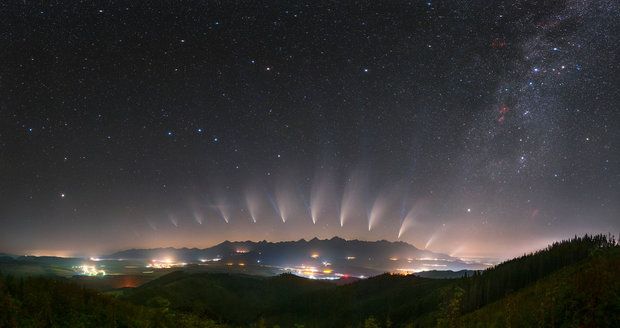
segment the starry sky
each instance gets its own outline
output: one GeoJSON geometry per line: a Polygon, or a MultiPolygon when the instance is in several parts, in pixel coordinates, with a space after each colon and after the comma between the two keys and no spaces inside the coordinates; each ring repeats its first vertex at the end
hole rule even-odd
{"type": "Polygon", "coordinates": [[[615,0],[523,1],[119,1],[8,1],[0,4],[0,252],[65,255],[102,253],[129,247],[187,246],[206,247],[225,240],[290,240],[333,237],[398,240],[455,256],[504,258],[541,247],[554,240],[588,232],[620,232],[620,89],[619,54],[620,6],[615,0]]]}

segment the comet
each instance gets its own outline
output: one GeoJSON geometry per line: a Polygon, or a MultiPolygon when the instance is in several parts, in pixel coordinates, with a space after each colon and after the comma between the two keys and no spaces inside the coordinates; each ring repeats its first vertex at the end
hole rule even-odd
{"type": "Polygon", "coordinates": [[[438,229],[433,233],[426,243],[424,248],[427,249],[428,249],[429,245],[430,247],[438,237],[441,229],[438,229]]]}
{"type": "Polygon", "coordinates": [[[381,205],[377,203],[379,202],[377,198],[367,215],[368,227],[368,231],[372,231],[373,224],[378,218],[381,214],[381,205]]]}
{"type": "Polygon", "coordinates": [[[400,239],[404,232],[406,232],[413,224],[415,220],[416,209],[414,206],[401,221],[401,225],[398,232],[398,237],[396,238],[400,239]]]}
{"type": "Polygon", "coordinates": [[[403,198],[401,203],[400,212],[400,216],[399,216],[401,224],[399,229],[397,239],[400,239],[404,230],[403,226],[404,226],[406,220],[409,213],[406,212],[406,201],[404,197],[403,198]]]}
{"type": "MultiPolygon", "coordinates": [[[[395,210],[397,201],[396,200],[402,197],[403,193],[402,189],[395,184],[387,184],[385,188],[378,194],[368,213],[368,231],[370,231],[378,225],[379,221],[387,217],[392,217],[396,215],[395,210]]],[[[404,198],[401,204],[400,219],[403,215],[402,212],[404,212],[404,198]]]]}
{"type": "Polygon", "coordinates": [[[192,210],[192,215],[194,219],[197,224],[202,225],[204,221],[204,215],[200,208],[200,207],[199,203],[194,200],[190,201],[190,206],[192,210]]]}
{"type": "MultiPolygon", "coordinates": [[[[403,235],[406,232],[413,226],[417,223],[420,216],[424,216],[426,214],[428,199],[421,199],[416,201],[412,207],[406,215],[401,221],[401,223],[398,234],[398,239],[400,239],[403,235]]],[[[405,210],[405,202],[404,199],[401,208],[401,217],[405,210]]]]}
{"type": "Polygon", "coordinates": [[[218,204],[216,207],[218,210],[221,216],[227,224],[229,223],[229,219],[230,217],[226,206],[221,204],[218,204]]]}
{"type": "Polygon", "coordinates": [[[428,249],[428,248],[433,242],[436,236],[435,232],[428,240],[425,245],[424,249],[428,249]]]}
{"type": "Polygon", "coordinates": [[[173,215],[169,215],[169,220],[174,226],[178,228],[178,219],[173,215]]]}
{"type": "Polygon", "coordinates": [[[194,210],[193,213],[194,220],[200,225],[202,225],[204,221],[204,219],[201,213],[200,213],[196,210],[194,210]]]}
{"type": "Polygon", "coordinates": [[[458,255],[462,253],[465,248],[466,250],[466,246],[464,245],[460,245],[452,251],[449,255],[451,257],[458,257],[458,255]]]}
{"type": "Polygon", "coordinates": [[[272,208],[277,215],[281,219],[284,224],[286,221],[285,217],[283,216],[278,205],[274,199],[270,194],[267,195],[268,199],[272,208]]]}
{"type": "Polygon", "coordinates": [[[254,223],[258,222],[257,221],[256,217],[258,210],[258,205],[254,197],[253,197],[247,193],[246,194],[246,205],[252,221],[254,223]]]}
{"type": "MultiPolygon", "coordinates": [[[[401,224],[398,232],[397,239],[400,239],[404,232],[405,232],[409,229],[410,225],[411,225],[409,219],[408,221],[406,216],[401,222],[401,224]]],[[[410,214],[406,215],[409,216],[409,215],[410,214]]]]}
{"type": "Polygon", "coordinates": [[[280,200],[279,198],[276,198],[276,202],[278,209],[278,211],[283,222],[284,223],[286,223],[288,216],[287,206],[284,200],[280,200]]]}
{"type": "Polygon", "coordinates": [[[373,205],[368,214],[368,231],[371,231],[374,226],[379,219],[384,215],[385,215],[386,205],[386,201],[383,196],[378,196],[380,197],[377,197],[373,204],[373,205]]]}
{"type": "Polygon", "coordinates": [[[330,178],[326,176],[320,176],[316,174],[311,188],[310,197],[310,213],[312,221],[315,225],[318,220],[319,215],[325,210],[325,207],[328,200],[328,181],[330,181],[330,178]]]}
{"type": "Polygon", "coordinates": [[[310,215],[311,219],[313,224],[316,224],[317,222],[318,211],[313,211],[312,207],[309,207],[310,215]]]}
{"type": "Polygon", "coordinates": [[[356,197],[358,197],[359,190],[361,190],[362,171],[358,170],[349,178],[347,182],[343,193],[341,205],[340,210],[340,226],[343,227],[346,220],[353,212],[357,204],[356,197]]]}

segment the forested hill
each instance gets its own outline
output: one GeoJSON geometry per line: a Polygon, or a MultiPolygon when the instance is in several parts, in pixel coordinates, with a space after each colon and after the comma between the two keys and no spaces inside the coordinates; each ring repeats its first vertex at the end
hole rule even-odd
{"type": "Polygon", "coordinates": [[[189,313],[167,311],[163,309],[137,305],[91,290],[85,289],[63,278],[29,277],[14,278],[10,276],[4,276],[0,274],[0,327],[4,328],[13,327],[201,327],[222,328],[227,326],[218,324],[206,318],[201,318],[189,313]]]}
{"type": "Polygon", "coordinates": [[[441,315],[446,326],[479,327],[483,321],[486,327],[568,326],[573,327],[615,327],[620,319],[620,247],[612,236],[596,235],[587,235],[556,243],[543,250],[505,262],[495,267],[461,280],[446,291],[441,315]]]}
{"type": "Polygon", "coordinates": [[[554,243],[546,248],[537,252],[513,259],[486,270],[481,273],[475,272],[473,276],[465,280],[463,285],[467,296],[464,306],[464,310],[471,311],[531,284],[536,281],[562,268],[582,261],[603,250],[617,247],[614,237],[602,235],[586,235],[582,237],[574,237],[573,239],[554,243]]]}
{"type": "Polygon", "coordinates": [[[558,326],[613,327],[620,319],[620,249],[612,237],[600,235],[587,235],[554,244],[543,250],[511,260],[472,276],[455,279],[431,279],[414,276],[382,275],[342,286],[286,275],[270,278],[238,275],[176,272],[139,287],[115,292],[115,297],[86,290],[63,280],[44,278],[13,278],[0,275],[0,327],[87,326],[160,327],[330,327],[497,327],[558,326]]]}
{"type": "Polygon", "coordinates": [[[617,270],[620,266],[620,249],[616,248],[612,249],[602,249],[593,253],[588,259],[577,264],[568,266],[514,293],[507,294],[496,302],[487,305],[473,312],[457,317],[451,322],[460,327],[480,327],[480,323],[485,323],[484,327],[617,327],[620,322],[620,275],[617,270]]]}

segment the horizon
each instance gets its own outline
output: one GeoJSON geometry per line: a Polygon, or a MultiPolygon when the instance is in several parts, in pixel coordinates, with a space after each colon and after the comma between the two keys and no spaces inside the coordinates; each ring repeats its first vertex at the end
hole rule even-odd
{"type": "Polygon", "coordinates": [[[324,238],[314,237],[310,239],[302,238],[294,240],[278,240],[274,241],[264,240],[223,240],[207,246],[195,246],[191,247],[185,246],[167,246],[145,247],[123,247],[113,250],[97,252],[91,252],[77,253],[74,251],[61,250],[47,251],[39,250],[22,253],[15,253],[0,251],[2,253],[7,255],[18,256],[50,257],[69,258],[81,258],[86,259],[91,258],[99,258],[127,251],[146,250],[146,251],[171,249],[176,250],[206,250],[220,245],[226,243],[261,243],[278,244],[283,243],[310,242],[314,240],[323,241],[330,241],[336,239],[348,242],[353,241],[371,243],[383,242],[394,243],[403,243],[422,251],[427,251],[433,253],[463,260],[485,260],[497,264],[544,249],[556,242],[564,241],[577,236],[602,234],[616,236],[610,233],[602,233],[587,233],[579,235],[568,236],[560,239],[550,240],[546,244],[538,246],[532,246],[526,249],[521,252],[517,252],[510,256],[504,257],[480,256],[459,256],[446,253],[427,248],[421,247],[403,240],[389,240],[385,239],[377,240],[371,240],[355,238],[351,239],[347,239],[336,235],[331,237],[324,238]]]}

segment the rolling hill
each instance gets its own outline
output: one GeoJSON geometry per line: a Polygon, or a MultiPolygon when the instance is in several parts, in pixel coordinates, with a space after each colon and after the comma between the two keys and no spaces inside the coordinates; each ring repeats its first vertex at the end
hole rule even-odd
{"type": "Polygon", "coordinates": [[[410,275],[384,274],[342,285],[302,278],[288,274],[273,277],[176,271],[135,288],[127,288],[104,294],[85,289],[60,278],[55,279],[42,277],[16,278],[0,275],[0,327],[41,326],[113,326],[138,327],[534,327],[614,327],[620,319],[620,248],[611,236],[586,236],[556,243],[543,250],[514,259],[466,277],[450,279],[433,279],[410,275]]]}

